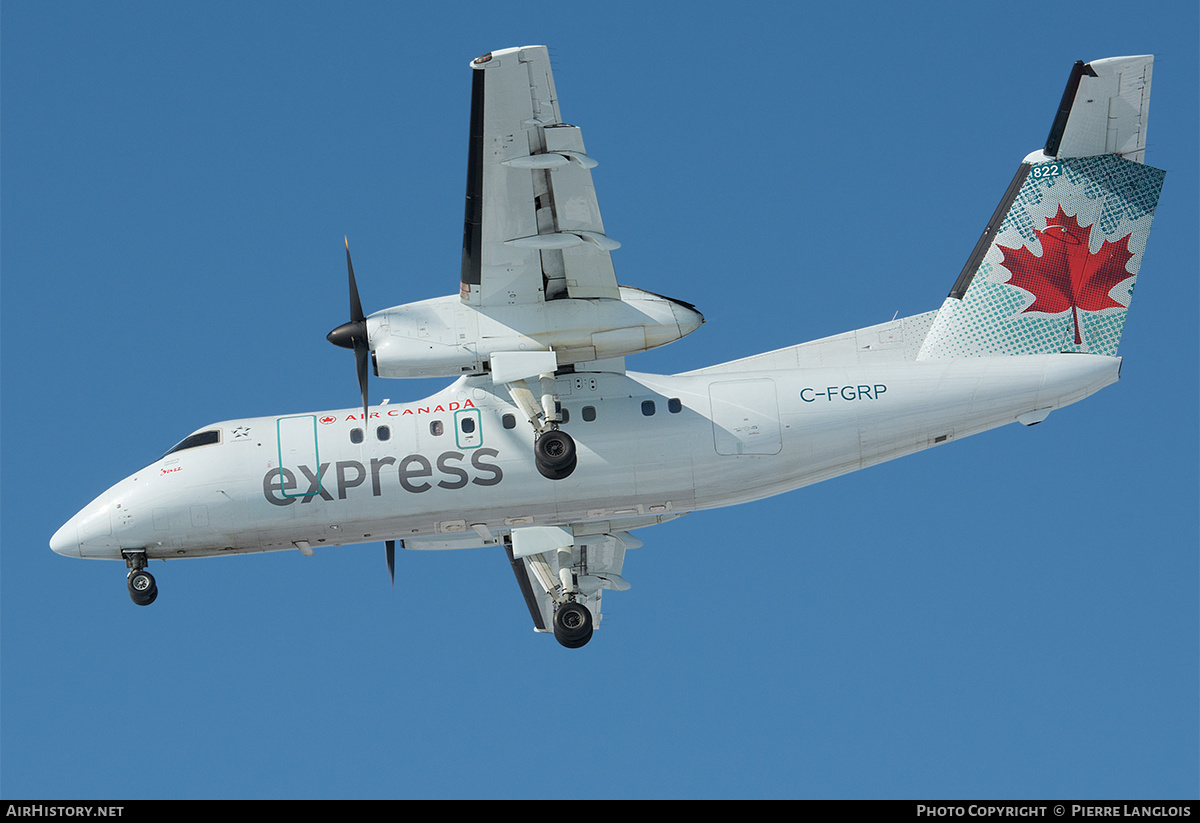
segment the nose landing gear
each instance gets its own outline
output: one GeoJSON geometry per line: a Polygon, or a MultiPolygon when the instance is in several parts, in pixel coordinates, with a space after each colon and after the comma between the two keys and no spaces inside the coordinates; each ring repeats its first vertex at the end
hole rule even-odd
{"type": "Polygon", "coordinates": [[[152,575],[144,570],[137,570],[129,574],[127,583],[131,599],[135,604],[144,606],[149,605],[156,599],[158,593],[156,583],[152,575]]]}
{"type": "Polygon", "coordinates": [[[142,606],[147,606],[154,602],[158,593],[156,582],[153,576],[145,569],[147,559],[144,551],[122,552],[130,571],[127,577],[127,585],[131,600],[136,604],[142,606]]]}

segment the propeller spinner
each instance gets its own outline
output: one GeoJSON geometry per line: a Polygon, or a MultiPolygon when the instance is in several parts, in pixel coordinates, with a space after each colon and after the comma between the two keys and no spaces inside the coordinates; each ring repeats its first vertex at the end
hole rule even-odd
{"type": "Polygon", "coordinates": [[[328,333],[327,340],[337,346],[353,350],[355,354],[357,375],[361,394],[364,413],[364,426],[368,420],[368,363],[370,355],[370,346],[365,316],[362,309],[354,273],[347,239],[345,238],[350,298],[350,321],[339,326],[328,333]]]}

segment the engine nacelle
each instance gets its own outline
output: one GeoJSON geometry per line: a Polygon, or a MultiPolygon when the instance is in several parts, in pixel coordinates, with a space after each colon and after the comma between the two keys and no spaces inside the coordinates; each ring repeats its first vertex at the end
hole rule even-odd
{"type": "Polygon", "coordinates": [[[479,308],[464,303],[455,295],[416,302],[378,312],[367,318],[368,334],[377,376],[394,378],[449,377],[488,372],[493,352],[554,351],[559,366],[625,356],[664,345],[691,333],[705,321],[702,315],[688,304],[629,287],[620,287],[621,300],[563,298],[542,303],[479,308]]]}

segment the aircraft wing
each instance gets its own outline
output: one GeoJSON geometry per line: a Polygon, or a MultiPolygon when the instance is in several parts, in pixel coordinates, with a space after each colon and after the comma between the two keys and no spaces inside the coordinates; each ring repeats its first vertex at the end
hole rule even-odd
{"type": "Polygon", "coordinates": [[[580,129],[562,122],[547,48],[541,45],[495,51],[474,59],[461,287],[461,299],[476,307],[533,303],[566,297],[620,299],[610,254],[619,244],[605,236],[590,170],[596,163],[586,155],[580,129]]]}

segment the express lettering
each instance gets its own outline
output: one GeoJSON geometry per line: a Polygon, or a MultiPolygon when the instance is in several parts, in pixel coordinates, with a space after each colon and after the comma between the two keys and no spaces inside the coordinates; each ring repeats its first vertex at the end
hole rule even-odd
{"type": "Polygon", "coordinates": [[[487,487],[500,483],[503,477],[501,467],[487,460],[498,456],[498,450],[480,447],[471,453],[469,460],[470,472],[462,462],[468,457],[463,452],[449,451],[442,453],[433,461],[423,455],[411,454],[399,460],[391,455],[372,459],[367,465],[355,460],[338,461],[333,465],[332,488],[326,479],[331,463],[322,463],[316,469],[303,465],[297,466],[300,478],[289,468],[272,468],[263,477],[263,492],[267,502],[277,506],[286,506],[298,501],[308,503],[318,497],[327,501],[347,499],[350,490],[365,485],[369,479],[372,496],[379,497],[384,493],[385,477],[395,476],[404,492],[417,494],[427,492],[435,486],[449,490],[459,490],[470,484],[487,487]],[[301,479],[308,484],[304,491],[299,491],[301,479]]]}
{"type": "Polygon", "coordinates": [[[848,401],[863,400],[876,400],[881,399],[881,395],[887,391],[887,386],[883,384],[876,384],[872,385],[859,385],[835,386],[819,388],[805,387],[800,392],[800,398],[807,403],[815,402],[819,398],[827,401],[842,400],[848,401]]]}

